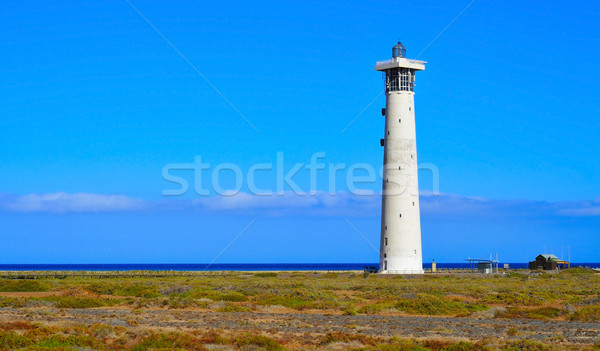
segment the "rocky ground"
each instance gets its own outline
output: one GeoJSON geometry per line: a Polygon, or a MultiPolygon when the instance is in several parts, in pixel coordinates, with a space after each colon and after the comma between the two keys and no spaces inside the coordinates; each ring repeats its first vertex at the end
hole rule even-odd
{"type": "Polygon", "coordinates": [[[595,323],[522,319],[505,319],[383,315],[346,315],[315,311],[298,312],[279,307],[268,307],[261,311],[249,312],[216,312],[212,311],[155,309],[136,310],[121,308],[56,309],[50,308],[0,308],[0,322],[25,321],[56,325],[72,325],[81,324],[88,325],[99,323],[130,328],[145,328],[182,331],[189,330],[214,330],[218,331],[264,333],[279,340],[295,339],[303,343],[310,342],[310,339],[327,333],[340,332],[380,337],[433,338],[476,341],[488,338],[509,340],[530,339],[546,342],[559,342],[569,344],[594,344],[600,342],[600,323],[595,323]]]}

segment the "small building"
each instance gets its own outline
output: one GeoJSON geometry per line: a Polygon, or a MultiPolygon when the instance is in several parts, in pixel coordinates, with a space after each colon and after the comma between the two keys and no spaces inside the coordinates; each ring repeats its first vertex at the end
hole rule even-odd
{"type": "Polygon", "coordinates": [[[560,259],[556,256],[552,254],[541,254],[536,257],[535,261],[529,262],[529,270],[554,270],[568,268],[570,267],[570,263],[566,261],[560,259]]]}
{"type": "Polygon", "coordinates": [[[492,262],[490,261],[486,261],[484,262],[480,262],[477,264],[478,272],[481,273],[485,274],[489,274],[493,273],[492,262]]]}
{"type": "Polygon", "coordinates": [[[471,272],[476,272],[486,274],[490,274],[494,273],[494,267],[497,274],[498,272],[498,260],[492,260],[490,254],[490,259],[480,259],[468,258],[467,260],[469,263],[471,272]]]}

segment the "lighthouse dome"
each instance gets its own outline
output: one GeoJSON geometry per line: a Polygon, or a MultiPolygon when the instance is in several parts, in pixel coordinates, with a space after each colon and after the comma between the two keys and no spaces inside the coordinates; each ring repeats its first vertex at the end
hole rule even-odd
{"type": "Polygon", "coordinates": [[[404,58],[406,57],[406,48],[402,45],[400,41],[398,41],[398,44],[393,47],[392,52],[392,57],[395,58],[399,57],[404,58]]]}

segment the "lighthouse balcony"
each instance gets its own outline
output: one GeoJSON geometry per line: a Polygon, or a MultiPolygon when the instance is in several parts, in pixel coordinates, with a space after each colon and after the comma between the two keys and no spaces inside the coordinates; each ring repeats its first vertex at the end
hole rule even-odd
{"type": "Polygon", "coordinates": [[[425,61],[416,60],[412,59],[408,59],[400,57],[396,57],[391,59],[377,62],[375,66],[375,71],[384,71],[389,69],[398,68],[408,68],[416,71],[425,70],[425,61]]]}

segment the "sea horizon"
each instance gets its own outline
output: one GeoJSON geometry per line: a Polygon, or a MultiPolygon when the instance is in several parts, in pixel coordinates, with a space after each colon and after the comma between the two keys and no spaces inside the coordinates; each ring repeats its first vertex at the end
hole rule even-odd
{"type": "MultiPolygon", "coordinates": [[[[136,271],[140,270],[161,271],[255,271],[311,271],[315,270],[340,271],[362,270],[366,267],[379,267],[379,263],[220,263],[216,264],[204,263],[117,263],[55,264],[39,264],[0,264],[0,271],[136,271]]],[[[442,269],[454,268],[459,269],[469,268],[472,266],[467,262],[436,262],[437,268],[442,269]]],[[[528,269],[528,262],[500,262],[498,267],[503,268],[504,264],[508,264],[510,269],[528,269]]],[[[582,263],[571,263],[571,267],[586,267],[595,268],[600,267],[600,263],[580,262],[582,263]]],[[[431,269],[431,263],[423,263],[423,269],[431,269]]]]}

